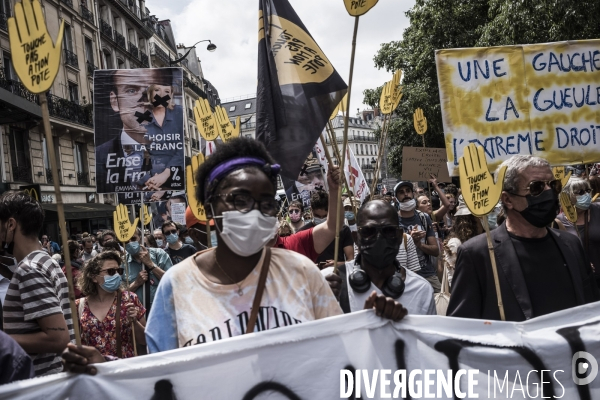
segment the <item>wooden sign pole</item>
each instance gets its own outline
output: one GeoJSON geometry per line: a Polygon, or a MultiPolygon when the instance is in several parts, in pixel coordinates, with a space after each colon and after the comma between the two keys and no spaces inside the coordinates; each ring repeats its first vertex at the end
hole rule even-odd
{"type": "MultiPolygon", "coordinates": [[[[65,270],[69,288],[69,300],[72,318],[73,327],[77,346],[81,346],[81,340],[79,326],[78,310],[75,304],[75,300],[73,278],[71,268],[71,263],[68,244],[68,235],[60,185],[56,155],[54,151],[48,151],[56,199],[58,219],[64,253],[65,270]]],[[[48,149],[54,149],[53,138],[50,125],[48,103],[45,92],[39,93],[39,98],[42,114],[44,131],[48,149]]]]}
{"type": "MultiPolygon", "coordinates": [[[[359,22],[359,17],[357,16],[355,20],[352,43],[351,59],[348,85],[347,100],[344,122],[343,144],[340,165],[340,170],[343,174],[343,170],[345,163],[346,148],[348,140],[348,127],[351,92],[354,67],[354,63],[356,48],[356,41],[359,22]]],[[[337,273],[337,267],[340,241],[339,238],[339,234],[341,227],[341,219],[338,214],[336,217],[336,231],[334,253],[334,269],[333,273],[337,273]]],[[[341,186],[338,191],[338,196],[337,200],[338,208],[338,212],[343,207],[341,199],[342,189],[341,186]]]]}

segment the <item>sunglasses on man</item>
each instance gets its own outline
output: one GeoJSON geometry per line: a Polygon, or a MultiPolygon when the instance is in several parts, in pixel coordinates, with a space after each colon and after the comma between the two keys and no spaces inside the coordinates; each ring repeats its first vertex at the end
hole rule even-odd
{"type": "Polygon", "coordinates": [[[589,194],[593,191],[589,188],[587,189],[582,189],[578,191],[573,191],[574,194],[578,196],[581,196],[587,193],[589,194]]]}
{"type": "Polygon", "coordinates": [[[358,232],[363,242],[368,242],[375,241],[379,234],[383,237],[387,239],[396,239],[399,232],[402,236],[403,229],[397,225],[383,225],[381,226],[364,226],[358,228],[358,232]]]}
{"type": "Polygon", "coordinates": [[[294,209],[290,209],[289,212],[289,214],[300,214],[300,210],[294,209]]]}
{"type": "MultiPolygon", "coordinates": [[[[550,187],[558,195],[562,190],[562,182],[559,180],[552,180],[548,181],[540,180],[535,181],[531,181],[526,189],[524,190],[529,191],[530,196],[536,197],[542,194],[546,188],[546,186],[550,187]]],[[[521,197],[527,197],[516,193],[509,193],[521,197]]]]}

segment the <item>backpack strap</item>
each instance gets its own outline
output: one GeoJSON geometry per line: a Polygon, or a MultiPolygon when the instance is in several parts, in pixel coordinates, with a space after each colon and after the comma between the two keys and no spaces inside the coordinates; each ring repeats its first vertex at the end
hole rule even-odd
{"type": "Polygon", "coordinates": [[[342,309],[344,313],[350,313],[351,311],[349,303],[347,277],[346,264],[342,264],[338,266],[339,277],[340,276],[342,280],[340,296],[339,302],[342,309]]]}

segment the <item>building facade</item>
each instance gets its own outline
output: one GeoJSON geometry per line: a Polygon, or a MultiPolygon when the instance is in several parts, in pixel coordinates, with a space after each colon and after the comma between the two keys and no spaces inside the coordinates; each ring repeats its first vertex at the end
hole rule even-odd
{"type": "MultiPolygon", "coordinates": [[[[58,175],[70,235],[110,228],[116,198],[115,194],[97,194],[95,187],[96,176],[93,119],[93,75],[95,70],[159,67],[168,66],[170,59],[176,59],[178,54],[169,21],[158,21],[145,6],[144,0],[43,0],[42,5],[51,39],[57,37],[61,20],[65,21],[62,56],[58,75],[47,95],[54,148],[48,148],[44,135],[38,96],[29,93],[19,81],[11,61],[6,19],[14,15],[14,0],[1,0],[0,5],[0,48],[2,64],[0,70],[0,192],[28,185],[39,185],[39,198],[46,213],[44,231],[57,241],[59,235],[53,181],[48,155],[50,150],[55,153],[59,167],[58,175]],[[166,58],[159,49],[168,51],[166,58]]],[[[213,85],[203,80],[201,69],[194,74],[188,67],[181,65],[188,72],[186,94],[197,96],[213,85]]],[[[188,107],[186,126],[186,155],[191,156],[194,149],[199,150],[198,136],[188,107]]],[[[186,107],[192,104],[186,95],[186,107]]]]}

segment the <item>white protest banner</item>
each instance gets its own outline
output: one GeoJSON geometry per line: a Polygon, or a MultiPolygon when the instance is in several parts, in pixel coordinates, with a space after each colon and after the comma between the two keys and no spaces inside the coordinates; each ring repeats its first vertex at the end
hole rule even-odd
{"type": "Polygon", "coordinates": [[[438,182],[451,182],[446,163],[446,153],[445,149],[438,148],[416,147],[407,147],[403,147],[402,166],[402,180],[415,181],[426,181],[430,178],[430,174],[434,174],[437,178],[438,182]]]}
{"type": "Polygon", "coordinates": [[[177,223],[183,226],[185,226],[186,223],[185,218],[185,212],[187,205],[186,203],[175,203],[171,204],[171,217],[172,221],[177,223]]]}
{"type": "Polygon", "coordinates": [[[206,142],[205,153],[205,157],[207,157],[213,154],[216,149],[215,143],[212,141],[208,141],[206,142]]]}
{"type": "Polygon", "coordinates": [[[473,142],[484,147],[488,164],[493,171],[502,161],[516,154],[531,154],[547,159],[553,166],[597,162],[600,157],[600,39],[540,44],[478,48],[436,50],[436,61],[449,170],[452,176],[458,176],[458,159],[463,153],[464,147],[473,142]]]}
{"type": "Polygon", "coordinates": [[[346,379],[356,386],[359,369],[361,398],[403,398],[428,398],[447,399],[460,398],[475,399],[561,398],[567,400],[600,399],[600,378],[596,361],[600,358],[600,303],[593,303],[520,323],[464,319],[436,316],[409,316],[397,324],[378,317],[371,310],[237,337],[161,353],[99,364],[97,376],[60,374],[0,386],[0,399],[22,400],[31,399],[144,399],[158,398],[155,387],[167,388],[177,400],[198,399],[252,399],[265,397],[281,399],[324,399],[351,398],[346,379]],[[574,371],[578,384],[573,381],[574,371]]]}
{"type": "MultiPolygon", "coordinates": [[[[316,142],[314,150],[317,156],[319,162],[323,170],[323,174],[326,178],[327,175],[328,169],[328,164],[325,151],[324,144],[322,143],[320,137],[316,142]]],[[[326,136],[326,131],[325,134],[326,136]]]]}
{"type": "Polygon", "coordinates": [[[350,147],[351,146],[346,146],[347,151],[345,159],[344,169],[345,177],[350,189],[354,194],[354,196],[360,200],[361,204],[369,194],[370,192],[368,185],[365,179],[360,166],[350,147]]]}

